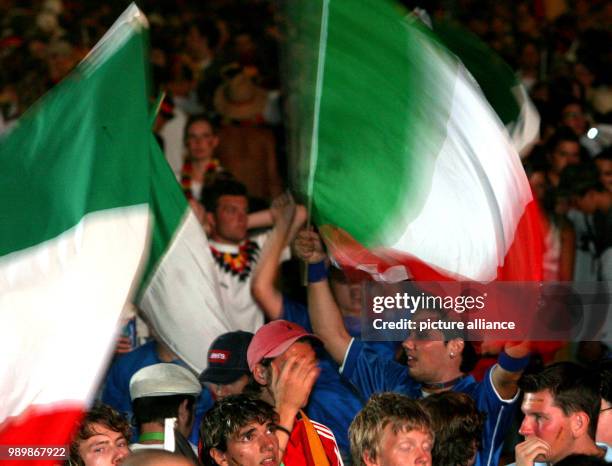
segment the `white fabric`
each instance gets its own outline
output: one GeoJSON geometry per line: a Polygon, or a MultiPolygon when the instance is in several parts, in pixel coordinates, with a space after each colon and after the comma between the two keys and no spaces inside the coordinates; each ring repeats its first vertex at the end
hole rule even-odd
{"type": "Polygon", "coordinates": [[[221,334],[237,329],[236,324],[217,299],[220,295],[219,286],[212,256],[201,251],[208,251],[208,241],[199,223],[191,210],[187,207],[184,218],[157,269],[152,276],[139,304],[149,322],[163,342],[192,369],[199,374],[207,365],[205,349],[221,334]],[[175,312],[170,313],[166,310],[174,308],[175,312]]]}
{"type": "Polygon", "coordinates": [[[130,380],[129,387],[130,397],[132,401],[138,398],[156,396],[187,395],[199,395],[202,388],[198,380],[193,373],[186,368],[172,363],[160,363],[144,367],[137,371],[130,380]]]}
{"type": "Polygon", "coordinates": [[[543,277],[544,281],[559,281],[559,269],[561,253],[561,233],[559,227],[549,220],[549,226],[547,234],[544,240],[543,265],[543,277]]]}
{"type": "Polygon", "coordinates": [[[121,312],[128,298],[142,260],[148,234],[149,214],[147,205],[100,211],[86,215],[79,224],[55,238],[21,251],[0,258],[0,367],[0,423],[9,416],[18,415],[29,406],[50,404],[64,401],[86,403],[90,400],[112,345],[121,312]]]}
{"type": "Polygon", "coordinates": [[[528,155],[539,138],[540,122],[540,116],[535,106],[527,94],[525,87],[521,85],[513,87],[512,91],[520,108],[520,112],[516,121],[508,127],[513,146],[522,158],[528,155]]]}
{"type": "Polygon", "coordinates": [[[180,176],[184,158],[184,131],[187,120],[187,115],[182,109],[175,107],[173,111],[175,115],[171,120],[167,122],[161,130],[160,135],[164,142],[164,153],[169,164],[176,176],[180,176]]]}
{"type": "MultiPolygon", "coordinates": [[[[407,252],[443,271],[456,277],[488,282],[496,277],[498,267],[503,265],[505,256],[513,241],[515,230],[524,212],[525,207],[533,198],[519,158],[506,135],[506,131],[492,109],[488,106],[472,78],[462,66],[458,64],[458,72],[449,66],[446,78],[454,90],[445,140],[437,156],[428,196],[416,217],[390,246],[394,249],[407,252]]],[[[407,199],[407,213],[413,204],[407,199]]]]}

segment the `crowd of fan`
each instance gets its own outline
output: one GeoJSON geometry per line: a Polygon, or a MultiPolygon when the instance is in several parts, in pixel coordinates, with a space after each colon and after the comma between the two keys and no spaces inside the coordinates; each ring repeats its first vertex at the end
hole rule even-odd
{"type": "MultiPolygon", "coordinates": [[[[284,41],[281,9],[273,1],[202,1],[141,2],[150,23],[151,60],[154,82],[152,97],[165,92],[154,130],[184,192],[208,236],[226,306],[241,317],[244,330],[219,336],[207,350],[208,368],[196,377],[165,344],[152,337],[138,345],[123,336],[100,391],[101,402],[86,413],[70,448],[72,464],[254,464],[459,465],[536,464],[583,465],[611,463],[612,369],[603,342],[558,345],[544,353],[529,343],[507,344],[488,355],[452,330],[426,336],[411,333],[404,342],[360,342],[361,288],[332,266],[316,231],[302,229],[307,213],[288,195],[280,195],[287,183],[279,45],[284,41]],[[291,278],[297,270],[284,268],[278,284],[279,262],[289,258],[288,244],[308,267],[307,305],[291,278]]],[[[543,215],[544,281],[612,281],[612,128],[610,118],[612,95],[609,88],[611,3],[604,1],[491,2],[460,0],[452,2],[425,2],[431,17],[452,16],[506,59],[530,94],[542,118],[539,141],[521,158],[543,215]]],[[[0,134],[8,129],[33,102],[66,75],[103,34],[126,5],[121,1],[99,2],[26,1],[0,1],[0,134]]]]}

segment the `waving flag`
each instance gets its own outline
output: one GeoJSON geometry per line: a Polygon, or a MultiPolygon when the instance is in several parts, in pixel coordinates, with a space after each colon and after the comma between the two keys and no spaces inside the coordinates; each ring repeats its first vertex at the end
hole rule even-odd
{"type": "Polygon", "coordinates": [[[436,35],[450,51],[457,55],[481,88],[486,98],[507,129],[514,147],[521,155],[527,153],[539,137],[540,119],[538,112],[523,86],[510,66],[493,50],[470,31],[447,19],[434,20],[433,28],[436,35]]]}
{"type": "MultiPolygon", "coordinates": [[[[205,365],[203,348],[227,328],[213,278],[206,275],[213,268],[205,237],[187,206],[178,186],[152,138],[148,108],[147,20],[134,5],[130,6],[76,70],[32,107],[0,141],[0,176],[5,201],[0,205],[0,350],[0,461],[8,459],[7,446],[60,446],[69,444],[70,434],[91,399],[112,348],[119,314],[126,303],[140,287],[139,299],[159,334],[188,364],[198,370],[205,365]],[[198,282],[188,298],[185,288],[198,282]],[[145,268],[145,284],[140,282],[145,268]]],[[[28,455],[26,464],[56,464],[58,458],[33,460],[40,452],[28,455]]]]}
{"type": "Polygon", "coordinates": [[[336,261],[345,268],[363,270],[375,279],[393,281],[409,278],[432,280],[444,278],[486,281],[497,279],[538,279],[542,272],[537,260],[541,245],[529,186],[518,156],[503,125],[466,68],[425,25],[389,1],[322,0],[289,5],[288,64],[291,132],[291,153],[295,155],[293,183],[308,200],[313,217],[336,261]]]}
{"type": "Polygon", "coordinates": [[[204,231],[193,213],[172,171],[152,134],[150,134],[151,160],[150,172],[151,186],[150,206],[154,216],[154,223],[149,258],[137,297],[137,303],[161,340],[190,367],[199,374],[207,366],[206,349],[221,334],[241,328],[231,313],[226,313],[222,303],[215,266],[204,231]]]}

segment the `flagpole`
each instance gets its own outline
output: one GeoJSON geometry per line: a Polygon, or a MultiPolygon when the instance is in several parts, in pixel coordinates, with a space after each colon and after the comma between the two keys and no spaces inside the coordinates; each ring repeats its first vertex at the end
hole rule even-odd
{"type": "MultiPolygon", "coordinates": [[[[317,70],[313,117],[313,124],[311,137],[310,166],[307,190],[307,216],[306,229],[311,230],[311,216],[312,208],[314,179],[318,155],[318,142],[319,118],[323,78],[326,52],[329,9],[329,0],[323,0],[322,5],[321,23],[319,43],[317,70]]],[[[305,287],[307,284],[307,265],[305,265],[304,282],[305,287]]]]}
{"type": "Polygon", "coordinates": [[[165,99],[166,95],[166,91],[161,91],[152,109],[153,110],[150,115],[151,125],[152,127],[154,124],[157,116],[159,112],[164,99],[165,99]]]}

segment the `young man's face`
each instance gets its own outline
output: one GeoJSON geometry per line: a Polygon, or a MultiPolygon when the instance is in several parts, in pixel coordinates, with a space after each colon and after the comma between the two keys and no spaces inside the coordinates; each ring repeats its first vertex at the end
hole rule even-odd
{"type": "Polygon", "coordinates": [[[363,458],[367,466],[431,466],[432,463],[431,452],[433,445],[433,436],[429,431],[417,430],[401,431],[394,433],[391,425],[387,425],[383,431],[378,456],[375,460],[363,458]]]}
{"type": "Polygon", "coordinates": [[[612,192],[612,161],[608,160],[600,159],[601,160],[596,160],[596,164],[599,174],[600,181],[609,192],[612,192]]]}
{"type": "MultiPolygon", "coordinates": [[[[411,331],[409,336],[402,344],[407,357],[407,365],[410,370],[410,376],[418,382],[432,383],[448,382],[448,374],[452,372],[451,367],[455,367],[450,360],[456,358],[461,358],[461,350],[452,351],[452,344],[453,340],[447,343],[442,332],[438,330],[426,330],[422,331],[411,331]]],[[[422,313],[421,318],[415,319],[418,327],[420,320],[425,320],[429,317],[436,319],[430,314],[422,313]]]]}
{"type": "Polygon", "coordinates": [[[217,203],[217,207],[214,215],[208,217],[213,229],[213,239],[217,241],[232,244],[238,244],[244,240],[247,236],[248,202],[246,196],[234,195],[221,195],[217,203]]]}
{"type": "Polygon", "coordinates": [[[241,428],[241,429],[227,441],[227,449],[224,453],[213,448],[211,452],[216,462],[221,466],[239,465],[244,466],[278,466],[281,460],[279,452],[278,440],[274,431],[274,424],[270,422],[263,424],[256,422],[252,422],[241,428]]]}
{"type": "Polygon", "coordinates": [[[550,454],[545,458],[536,458],[537,461],[546,461],[554,463],[567,456],[572,453],[573,441],[571,426],[571,417],[564,414],[561,408],[554,406],[554,401],[550,391],[545,390],[538,392],[525,394],[521,409],[525,415],[525,417],[518,432],[527,439],[531,437],[536,437],[542,440],[548,444],[550,448],[550,454]]]}
{"type": "MultiPolygon", "coordinates": [[[[270,369],[267,373],[266,380],[268,386],[271,386],[273,379],[273,372],[276,371],[276,373],[280,375],[287,364],[299,364],[303,367],[316,367],[317,363],[316,353],[311,344],[307,342],[294,342],[286,351],[279,356],[273,359],[270,369]]],[[[310,391],[303,393],[304,397],[301,403],[301,407],[305,407],[308,402],[310,391]]]]}
{"type": "Polygon", "coordinates": [[[243,375],[233,382],[225,384],[210,384],[214,393],[215,393],[217,399],[222,399],[228,396],[241,394],[244,390],[249,381],[249,376],[243,375]]]}
{"type": "Polygon", "coordinates": [[[580,161],[580,147],[578,143],[574,141],[560,141],[554,149],[550,157],[552,171],[557,174],[560,174],[567,165],[577,165],[580,161]]]}
{"type": "Polygon", "coordinates": [[[542,171],[536,171],[531,174],[528,179],[531,188],[534,196],[537,200],[542,201],[546,193],[547,187],[546,174],[542,171]]]}
{"type": "Polygon", "coordinates": [[[81,442],[79,446],[79,454],[86,466],[111,466],[120,464],[130,453],[127,440],[122,433],[112,430],[102,424],[92,423],[91,430],[96,433],[91,437],[81,442]]]}
{"type": "Polygon", "coordinates": [[[359,316],[361,312],[362,300],[362,286],[360,282],[352,283],[345,280],[340,280],[336,278],[331,278],[330,284],[332,291],[341,311],[344,316],[359,316]]]}
{"type": "Polygon", "coordinates": [[[283,354],[274,359],[273,364],[277,366],[280,372],[289,358],[293,356],[304,358],[310,362],[316,362],[316,354],[311,344],[310,343],[301,341],[293,343],[283,354]]]}
{"type": "Polygon", "coordinates": [[[563,109],[562,113],[562,117],[563,123],[574,131],[577,136],[580,136],[586,132],[587,126],[587,121],[585,117],[581,107],[577,104],[569,104],[563,109]]]}
{"type": "Polygon", "coordinates": [[[588,190],[584,195],[580,196],[575,196],[571,199],[576,208],[586,214],[591,214],[595,213],[597,209],[596,194],[595,190],[588,190]]]}
{"type": "Polygon", "coordinates": [[[197,120],[191,124],[187,132],[187,147],[190,157],[198,161],[208,161],[212,159],[213,153],[218,144],[219,140],[215,134],[209,122],[197,120]]]}

